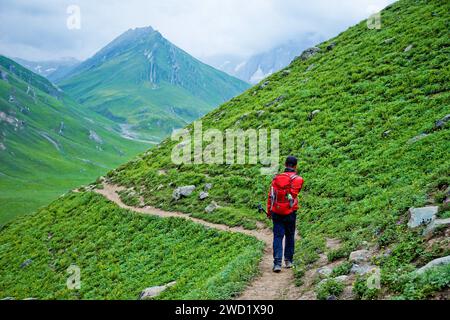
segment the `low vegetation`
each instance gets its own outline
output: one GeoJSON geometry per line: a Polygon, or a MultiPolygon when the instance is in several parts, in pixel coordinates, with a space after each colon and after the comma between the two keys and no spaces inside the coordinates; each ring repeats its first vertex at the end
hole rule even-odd
{"type": "Polygon", "coordinates": [[[16,299],[32,298],[45,299],[137,299],[142,289],[176,281],[176,285],[167,289],[157,298],[164,299],[228,299],[238,294],[257,272],[263,244],[251,237],[233,233],[221,232],[178,218],[161,219],[156,217],[140,215],[121,209],[101,196],[93,193],[71,193],[39,211],[5,226],[0,232],[0,298],[12,297],[16,299]],[[81,269],[81,290],[69,290],[66,284],[69,275],[66,270],[73,264],[81,269]]]}

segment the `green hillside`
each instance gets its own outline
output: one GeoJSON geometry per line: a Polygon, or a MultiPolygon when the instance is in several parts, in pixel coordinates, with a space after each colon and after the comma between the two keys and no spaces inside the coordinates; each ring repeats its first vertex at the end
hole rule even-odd
{"type": "Polygon", "coordinates": [[[238,234],[219,232],[179,218],[164,219],[138,215],[120,209],[100,196],[92,193],[67,195],[31,216],[20,219],[0,232],[1,273],[0,278],[0,298],[11,297],[22,299],[31,297],[41,299],[137,299],[141,291],[148,287],[168,284],[175,280],[176,285],[167,289],[158,299],[228,299],[241,290],[250,276],[256,272],[262,246],[256,239],[238,234]],[[68,274],[66,270],[71,264],[80,267],[81,290],[69,290],[66,285],[68,274]]]}
{"type": "MultiPolygon", "coordinates": [[[[408,208],[432,204],[440,206],[440,218],[449,217],[448,204],[450,172],[448,115],[450,111],[449,27],[450,9],[449,2],[404,0],[391,5],[382,12],[382,29],[369,29],[364,21],[319,46],[320,50],[312,56],[298,58],[288,67],[203,117],[203,128],[280,129],[280,161],[291,153],[299,158],[299,170],[305,181],[298,218],[299,235],[295,259],[296,284],[301,285],[307,272],[314,270],[312,265],[321,255],[340,264],[333,270],[333,275],[346,275],[350,268],[349,253],[366,247],[372,254],[370,263],[381,269],[381,290],[367,288],[366,275],[355,278],[353,292],[356,298],[424,299],[450,287],[449,264],[419,275],[413,272],[433,259],[450,255],[448,227],[437,229],[429,239],[422,236],[422,228],[408,229],[408,208]],[[339,248],[331,249],[325,245],[330,238],[340,240],[339,248]]],[[[124,298],[134,297],[143,287],[143,269],[147,270],[148,258],[161,253],[188,265],[189,277],[194,283],[203,276],[196,268],[196,262],[211,254],[211,272],[196,284],[190,284],[182,289],[206,292],[193,297],[211,298],[203,284],[215,273],[220,280],[225,274],[236,280],[215,283],[219,289],[228,282],[233,288],[219,297],[233,297],[254,274],[255,261],[259,256],[258,244],[247,238],[225,241],[227,250],[220,254],[215,251],[223,245],[222,241],[213,242],[200,231],[191,239],[204,239],[205,245],[183,257],[183,235],[174,236],[172,243],[158,242],[150,249],[146,237],[157,237],[165,232],[165,223],[177,224],[171,229],[186,228],[186,235],[191,233],[185,222],[159,221],[119,212],[119,208],[90,193],[68,194],[30,217],[7,225],[0,231],[0,260],[5,271],[0,274],[1,295],[76,298],[58,289],[71,263],[81,263],[90,281],[82,297],[91,298],[115,297],[124,298]],[[130,244],[124,259],[120,254],[123,243],[130,244]],[[126,294],[116,294],[115,287],[126,288],[126,294]],[[226,269],[215,268],[218,258],[226,260],[219,264],[226,269]],[[94,276],[93,270],[108,270],[94,276]],[[33,263],[20,268],[29,258],[33,263]],[[242,260],[233,264],[232,257],[242,260]],[[56,260],[47,259],[53,253],[56,260]],[[94,284],[98,290],[89,290],[94,284]],[[235,272],[243,275],[236,279],[235,272]]],[[[181,211],[205,220],[248,228],[259,228],[262,222],[269,224],[255,209],[258,202],[264,202],[271,177],[260,175],[260,165],[174,165],[170,156],[176,143],[166,139],[158,146],[108,174],[107,181],[126,187],[121,194],[124,202],[134,206],[150,205],[168,210],[181,211]],[[174,200],[173,193],[176,188],[195,184],[196,188],[190,196],[174,200]],[[211,182],[208,199],[199,200],[199,194],[211,182]],[[207,214],[205,207],[213,201],[221,207],[207,214]]],[[[336,282],[327,282],[320,287],[319,298],[338,294],[343,290],[336,282]]],[[[169,277],[147,275],[157,285],[173,281],[177,274],[174,265],[169,277]]],[[[174,286],[163,298],[193,296],[180,294],[174,286]]],[[[229,233],[218,237],[232,237],[229,233]]]]}
{"type": "Polygon", "coordinates": [[[46,79],[31,72],[8,58],[0,56],[0,71],[2,76],[0,82],[0,224],[19,214],[35,211],[40,206],[45,205],[62,193],[89,181],[121,163],[125,162],[140,151],[146,149],[150,145],[131,141],[120,136],[119,130],[113,122],[105,120],[98,116],[85,113],[80,106],[46,79]]]}
{"type": "Polygon", "coordinates": [[[142,139],[159,141],[172,132],[173,128],[181,128],[217,106],[248,88],[248,84],[202,63],[167,41],[159,32],[148,27],[131,29],[117,38],[91,58],[81,64],[61,81],[61,87],[88,108],[121,124],[127,124],[131,132],[142,139]]]}
{"type": "MultiPolygon", "coordinates": [[[[450,113],[449,25],[450,5],[442,1],[399,1],[382,12],[382,28],[370,30],[364,21],[319,46],[320,51],[308,59],[296,59],[290,66],[202,118],[203,129],[252,128],[280,128],[281,159],[290,154],[298,156],[300,173],[305,179],[297,228],[302,238],[298,244],[296,280],[301,283],[303,273],[325,248],[325,239],[335,237],[343,242],[342,248],[327,253],[330,261],[347,257],[351,251],[366,246],[377,249],[381,256],[376,262],[382,269],[382,284],[389,294],[407,294],[408,288],[421,299],[426,294],[407,281],[409,272],[433,259],[450,254],[448,237],[431,245],[416,231],[407,228],[408,208],[434,203],[441,206],[441,217],[450,217],[443,203],[450,184],[450,141],[448,123],[435,124],[450,113]],[[391,253],[383,257],[384,250],[391,253]]],[[[123,195],[126,202],[136,203],[135,197],[143,196],[145,203],[166,209],[184,211],[206,220],[253,228],[265,218],[255,212],[257,202],[264,202],[271,177],[259,175],[259,166],[221,165],[176,165],[171,162],[171,151],[177,142],[165,140],[160,147],[110,173],[111,181],[133,189],[137,194],[123,195]],[[204,213],[206,203],[197,197],[205,183],[213,183],[207,202],[214,201],[223,207],[211,213],[204,213]],[[192,196],[172,202],[173,188],[185,185],[199,186],[192,196]],[[166,175],[158,174],[165,169],[166,175]]],[[[450,278],[447,267],[445,278],[448,286],[450,278]]]]}

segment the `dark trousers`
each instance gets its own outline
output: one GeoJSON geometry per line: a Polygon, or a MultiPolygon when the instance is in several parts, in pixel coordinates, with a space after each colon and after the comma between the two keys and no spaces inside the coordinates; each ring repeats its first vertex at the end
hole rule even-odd
{"type": "Polygon", "coordinates": [[[285,242],[284,255],[285,260],[292,262],[293,260],[295,241],[295,233],[296,215],[296,211],[290,214],[285,216],[274,214],[272,214],[274,239],[273,242],[273,252],[274,264],[281,266],[282,262],[283,254],[283,238],[285,238],[285,242]]]}

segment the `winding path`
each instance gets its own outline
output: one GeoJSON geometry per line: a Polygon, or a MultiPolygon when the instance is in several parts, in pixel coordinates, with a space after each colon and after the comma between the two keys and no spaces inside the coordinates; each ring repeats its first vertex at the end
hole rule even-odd
{"type": "Polygon", "coordinates": [[[242,300],[272,300],[285,299],[290,300],[299,299],[301,296],[300,290],[294,284],[294,278],[293,271],[288,269],[283,269],[281,273],[276,274],[272,272],[272,234],[270,229],[248,230],[241,227],[230,227],[225,225],[208,222],[188,215],[180,212],[170,212],[147,206],[142,208],[129,206],[123,203],[118,194],[123,188],[113,185],[104,183],[103,189],[96,189],[95,192],[99,193],[122,208],[127,209],[142,214],[154,215],[165,218],[168,217],[176,217],[183,218],[208,227],[223,231],[240,233],[255,237],[265,243],[264,254],[259,266],[260,274],[244,291],[238,298],[242,300]]]}

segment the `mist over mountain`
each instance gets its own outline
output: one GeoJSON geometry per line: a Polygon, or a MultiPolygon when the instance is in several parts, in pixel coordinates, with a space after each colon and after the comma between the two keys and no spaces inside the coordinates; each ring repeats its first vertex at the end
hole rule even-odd
{"type": "Polygon", "coordinates": [[[302,51],[325,39],[313,33],[309,33],[298,38],[289,41],[272,49],[252,56],[248,58],[244,58],[231,55],[223,55],[215,56],[205,59],[206,62],[223,71],[244,81],[254,84],[258,83],[263,79],[289,65],[295,57],[299,56],[302,51]]]}

